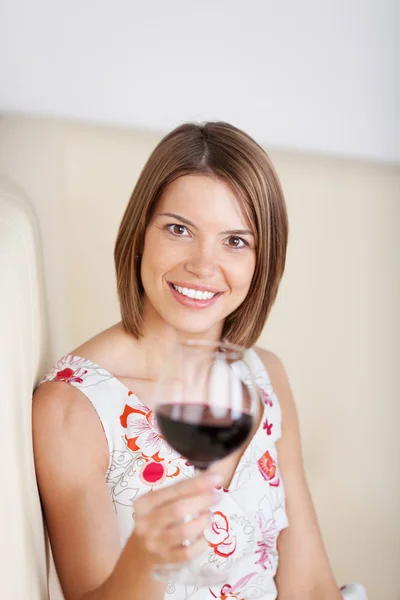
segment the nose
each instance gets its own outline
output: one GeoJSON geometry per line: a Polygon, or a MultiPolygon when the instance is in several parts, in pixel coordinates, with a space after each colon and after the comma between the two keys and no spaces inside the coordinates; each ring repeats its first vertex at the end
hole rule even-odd
{"type": "Polygon", "coordinates": [[[217,269],[217,265],[212,247],[205,244],[193,244],[193,245],[185,264],[185,269],[190,273],[201,279],[206,279],[212,277],[215,273],[217,269]]]}

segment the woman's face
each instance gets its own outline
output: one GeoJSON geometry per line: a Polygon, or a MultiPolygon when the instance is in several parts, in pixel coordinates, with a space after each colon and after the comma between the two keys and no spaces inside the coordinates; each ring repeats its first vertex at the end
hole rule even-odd
{"type": "Polygon", "coordinates": [[[242,211],[241,204],[228,184],[218,179],[201,175],[184,175],[168,185],[158,203],[154,214],[146,232],[141,267],[141,276],[145,294],[145,319],[157,318],[180,332],[190,335],[220,336],[225,318],[235,310],[246,298],[255,268],[255,240],[242,211]]]}

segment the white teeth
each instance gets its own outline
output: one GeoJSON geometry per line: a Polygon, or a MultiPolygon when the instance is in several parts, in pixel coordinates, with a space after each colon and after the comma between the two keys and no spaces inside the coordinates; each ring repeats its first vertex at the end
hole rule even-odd
{"type": "Polygon", "coordinates": [[[208,300],[212,298],[215,294],[211,292],[203,291],[180,287],[173,284],[173,287],[180,293],[185,296],[198,300],[208,300]]]}

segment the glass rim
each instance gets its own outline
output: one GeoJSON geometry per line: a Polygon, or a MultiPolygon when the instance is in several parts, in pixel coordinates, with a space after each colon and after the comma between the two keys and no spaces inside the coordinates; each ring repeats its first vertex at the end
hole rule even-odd
{"type": "Polygon", "coordinates": [[[248,350],[244,346],[237,345],[225,340],[218,341],[195,339],[185,339],[187,340],[179,341],[174,343],[174,347],[186,346],[189,347],[206,347],[213,348],[217,349],[221,347],[229,350],[233,350],[244,354],[248,350]]]}
{"type": "Polygon", "coordinates": [[[216,358],[223,358],[231,360],[245,360],[247,349],[238,345],[236,345],[226,341],[216,341],[196,339],[188,339],[183,341],[175,342],[172,351],[174,353],[187,350],[189,351],[198,349],[213,352],[216,358]]]}

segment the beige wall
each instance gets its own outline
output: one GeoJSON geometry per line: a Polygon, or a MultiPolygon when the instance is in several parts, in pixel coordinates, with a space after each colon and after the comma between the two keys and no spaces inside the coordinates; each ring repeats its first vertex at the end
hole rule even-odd
{"type": "MultiPolygon", "coordinates": [[[[400,399],[398,379],[400,360],[400,276],[400,168],[274,151],[270,152],[286,191],[291,228],[287,268],[278,301],[259,343],[277,352],[285,362],[295,391],[301,422],[306,469],[332,564],[339,583],[357,580],[367,585],[371,600],[398,600],[400,596],[400,424],[400,399]]],[[[118,224],[137,175],[159,137],[142,133],[28,119],[4,118],[0,123],[0,170],[22,187],[35,206],[42,232],[50,337],[49,362],[118,319],[112,252],[118,224]]]]}

